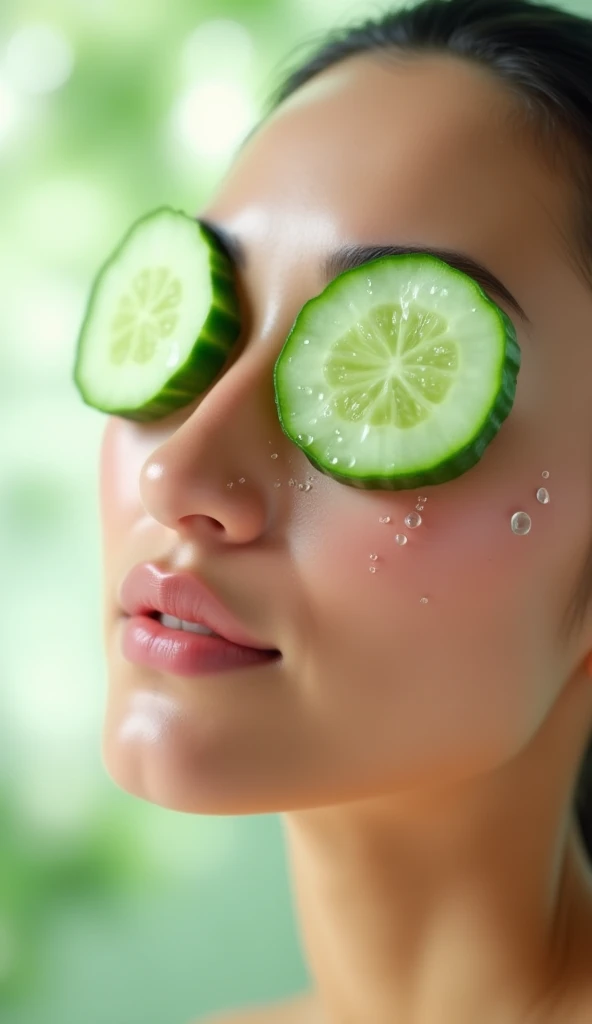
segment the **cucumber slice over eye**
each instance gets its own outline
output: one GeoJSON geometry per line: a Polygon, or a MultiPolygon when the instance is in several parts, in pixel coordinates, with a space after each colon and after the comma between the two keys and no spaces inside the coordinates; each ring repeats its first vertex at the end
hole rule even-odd
{"type": "Polygon", "coordinates": [[[453,480],[474,466],[498,432],[514,403],[521,353],[512,321],[471,278],[435,257],[420,254],[381,257],[335,278],[322,293],[306,303],[294,323],[274,367],[275,398],[282,428],[318,470],[345,484],[365,489],[406,490],[453,480]]]}
{"type": "Polygon", "coordinates": [[[94,282],[77,345],[74,381],[85,403],[103,412],[145,422],[160,418],[187,404],[208,387],[225,362],[240,333],[240,311],[232,264],[211,233],[186,214],[164,206],[138,220],[100,270],[94,282]]]}

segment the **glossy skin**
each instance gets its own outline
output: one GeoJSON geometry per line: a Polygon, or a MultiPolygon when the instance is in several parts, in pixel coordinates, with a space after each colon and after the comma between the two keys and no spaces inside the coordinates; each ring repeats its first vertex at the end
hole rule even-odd
{"type": "Polygon", "coordinates": [[[114,418],[107,420],[100,458],[105,581],[105,634],[109,679],[103,750],[105,765],[117,785],[144,800],[194,814],[282,813],[305,950],[318,999],[316,1012],[325,1024],[519,1024],[576,1020],[592,1006],[588,966],[592,952],[592,879],[569,814],[572,786],[592,723],[592,682],[585,664],[592,648],[592,611],[569,637],[562,635],[562,618],[587,550],[592,519],[591,460],[592,296],[570,260],[563,238],[574,203],[570,181],[547,164],[511,115],[515,102],[488,72],[437,56],[388,66],[365,55],[324,72],[287,101],[244,148],[201,213],[239,235],[249,261],[238,277],[245,329],[232,359],[206,393],[168,419],[146,426],[114,418]],[[463,249],[491,268],[512,291],[533,323],[529,328],[500,300],[516,326],[523,358],[513,410],[478,465],[452,482],[411,492],[363,492],[319,475],[280,430],[271,375],[285,337],[302,305],[322,289],[318,267],[327,250],[339,244],[403,242],[463,249]],[[141,669],[121,657],[118,588],[129,568],[145,559],[197,571],[255,635],[284,654],[275,665],[192,681],[141,669]],[[421,528],[405,531],[402,523],[422,493],[428,496],[421,528]],[[521,509],[532,515],[532,531],[522,538],[511,533],[510,516],[521,509]],[[534,494],[545,483],[552,498],[546,506],[534,494]],[[313,476],[311,492],[287,486],[313,476]],[[395,532],[408,532],[407,546],[395,545],[395,532]]]}

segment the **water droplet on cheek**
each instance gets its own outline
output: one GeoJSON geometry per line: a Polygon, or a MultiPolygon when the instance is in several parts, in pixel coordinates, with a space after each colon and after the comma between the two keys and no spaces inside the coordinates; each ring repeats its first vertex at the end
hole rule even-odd
{"type": "Polygon", "coordinates": [[[390,523],[392,517],[388,516],[382,516],[384,517],[379,517],[379,522],[382,523],[390,523]]]}
{"type": "Polygon", "coordinates": [[[549,503],[550,499],[549,493],[546,488],[538,488],[536,496],[538,501],[543,504],[549,503]]]}
{"type": "Polygon", "coordinates": [[[548,479],[550,475],[549,471],[545,470],[541,474],[543,478],[548,479]]]}
{"type": "Polygon", "coordinates": [[[428,598],[426,597],[421,597],[420,599],[420,603],[424,604],[428,603],[428,598]]]}
{"type": "Polygon", "coordinates": [[[376,572],[376,566],[370,566],[369,568],[369,572],[374,573],[376,572]]]}
{"type": "Polygon", "coordinates": [[[397,544],[401,546],[407,544],[408,538],[403,534],[396,534],[395,536],[395,540],[397,544]]]}
{"type": "Polygon", "coordinates": [[[532,525],[531,517],[526,512],[521,511],[514,514],[511,519],[511,528],[514,533],[521,536],[529,533],[532,525]]]}
{"type": "Polygon", "coordinates": [[[375,553],[371,553],[369,556],[370,559],[374,561],[376,561],[378,557],[379,556],[375,553]]]}
{"type": "Polygon", "coordinates": [[[422,517],[417,512],[413,512],[405,517],[405,523],[408,527],[412,529],[418,527],[422,522],[422,517]]]}

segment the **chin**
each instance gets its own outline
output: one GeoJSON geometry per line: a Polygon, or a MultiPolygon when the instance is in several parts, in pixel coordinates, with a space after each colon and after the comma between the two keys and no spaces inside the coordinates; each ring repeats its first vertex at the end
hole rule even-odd
{"type": "Polygon", "coordinates": [[[265,794],[256,792],[249,784],[248,774],[220,737],[208,737],[191,728],[174,700],[158,692],[143,691],[110,697],[103,728],[101,752],[103,767],[116,786],[132,796],[167,809],[183,813],[211,815],[235,815],[267,812],[265,794]]]}

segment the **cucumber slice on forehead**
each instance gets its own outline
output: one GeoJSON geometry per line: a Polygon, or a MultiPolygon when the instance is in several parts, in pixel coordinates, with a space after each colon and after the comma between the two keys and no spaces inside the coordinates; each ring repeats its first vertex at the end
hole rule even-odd
{"type": "Polygon", "coordinates": [[[213,235],[192,217],[164,206],[137,221],[99,272],[95,280],[78,341],[73,379],[85,403],[101,411],[140,421],[156,420],[191,402],[208,387],[226,361],[240,331],[240,311],[232,264],[213,235]]]}
{"type": "Polygon", "coordinates": [[[283,430],[318,470],[344,483],[360,488],[394,490],[414,488],[452,480],[476,464],[508,415],[514,402],[521,356],[514,326],[509,318],[471,278],[435,257],[419,254],[383,257],[340,275],[321,293],[303,306],[274,366],[275,399],[283,430]]]}

